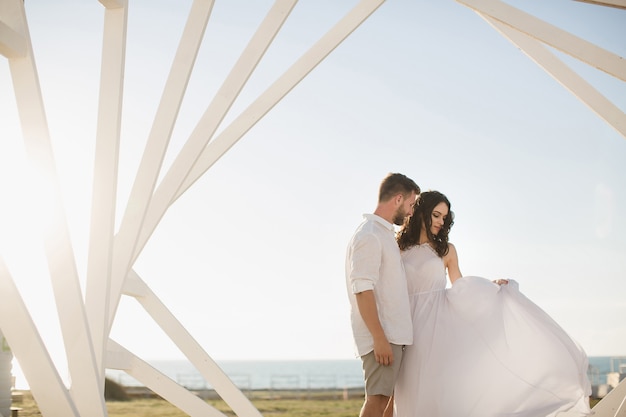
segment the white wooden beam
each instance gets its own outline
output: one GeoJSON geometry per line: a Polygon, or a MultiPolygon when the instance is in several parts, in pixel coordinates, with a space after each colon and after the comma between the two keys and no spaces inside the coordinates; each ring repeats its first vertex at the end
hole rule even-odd
{"type": "Polygon", "coordinates": [[[482,16],[497,30],[523,51],[542,68],[589,107],[593,111],[626,138],[626,114],[605,97],[540,43],[534,39],[498,21],[487,16],[482,16]]]}
{"type": "Polygon", "coordinates": [[[297,0],[277,0],[269,11],[238,60],[204,113],[201,119],[158,187],[151,201],[133,259],[137,258],[172,201],[176,193],[191,170],[205,146],[213,136],[218,127],[254,70],[297,2],[297,0]]]}
{"type": "Polygon", "coordinates": [[[0,254],[0,293],[2,297],[0,304],[0,327],[10,346],[14,356],[18,361],[42,415],[55,416],[80,417],[79,413],[48,353],[47,349],[9,272],[0,254]]]}
{"type": "Polygon", "coordinates": [[[213,5],[213,0],[194,0],[181,38],[147,142],[118,233],[114,240],[113,258],[109,307],[109,330],[112,324],[120,299],[123,282],[132,264],[132,258],[138,237],[141,230],[147,208],[153,193],[174,126],[205,30],[213,5]]]}
{"type": "Polygon", "coordinates": [[[25,37],[15,31],[0,19],[0,54],[8,58],[24,57],[27,50],[25,37]]]}
{"type": "Polygon", "coordinates": [[[105,8],[110,9],[123,8],[127,8],[128,0],[99,0],[99,1],[105,8]]]}
{"type": "Polygon", "coordinates": [[[207,145],[182,186],[177,192],[173,202],[199,178],[250,129],[308,74],[380,6],[385,0],[362,0],[302,56],[276,81],[249,106],[217,137],[207,145]]]}
{"type": "Polygon", "coordinates": [[[109,354],[117,360],[106,365],[113,365],[113,366],[120,363],[121,356],[128,367],[121,369],[160,396],[187,414],[192,417],[226,417],[226,415],[209,404],[145,362],[131,353],[113,340],[109,340],[109,354]]]}
{"type": "Polygon", "coordinates": [[[98,117],[96,132],[96,139],[91,214],[90,234],[87,271],[86,302],[86,310],[91,332],[96,362],[100,373],[100,379],[104,380],[103,354],[106,350],[109,336],[109,314],[111,267],[115,221],[116,201],[123,90],[127,21],[127,7],[117,7],[104,9],[104,24],[98,117]]]}
{"type": "Polygon", "coordinates": [[[143,281],[135,271],[131,270],[125,282],[130,283],[133,293],[140,293],[144,295],[136,298],[146,311],[185,355],[211,385],[219,395],[239,417],[263,417],[248,399],[203,349],[200,345],[143,281]]]}
{"type": "Polygon", "coordinates": [[[626,379],[624,379],[603,398],[593,407],[593,416],[598,417],[626,417],[626,379]]]}
{"type": "Polygon", "coordinates": [[[574,0],[577,1],[592,4],[602,6],[612,7],[620,9],[626,9],[626,0],[574,0]]]}
{"type": "Polygon", "coordinates": [[[15,58],[27,56],[28,51],[26,27],[22,22],[22,15],[23,3],[16,0],[0,1],[0,53],[7,58],[15,58]]]}
{"type": "Polygon", "coordinates": [[[626,82],[626,59],[595,45],[566,31],[552,25],[536,17],[522,11],[499,0],[455,0],[481,14],[502,22],[536,39],[611,75],[626,82]]]}
{"type": "MultiPolygon", "coordinates": [[[[45,209],[47,213],[43,222],[44,245],[68,361],[68,365],[72,383],[70,393],[80,414],[97,417],[106,415],[106,407],[91,340],[66,217],[63,205],[59,180],[49,135],[48,127],[30,37],[26,35],[27,53],[25,57],[9,58],[9,66],[13,82],[26,151],[40,187],[37,192],[47,197],[45,209]]],[[[18,32],[28,34],[28,30],[23,2],[19,0],[4,0],[18,3],[20,10],[20,17],[12,25],[18,32]]],[[[55,385],[58,381],[47,381],[55,385]]]]}

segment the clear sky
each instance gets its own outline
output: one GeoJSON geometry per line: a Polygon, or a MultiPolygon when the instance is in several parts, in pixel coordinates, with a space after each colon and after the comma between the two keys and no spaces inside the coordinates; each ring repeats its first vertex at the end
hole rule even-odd
{"type": "MultiPolygon", "coordinates": [[[[135,264],[135,269],[214,359],[340,359],[353,357],[344,272],[345,248],[363,213],[374,211],[379,181],[389,172],[403,172],[425,189],[436,189],[448,195],[457,218],[450,237],[457,246],[463,274],[518,280],[521,290],[566,329],[593,356],[626,354],[626,140],[471,10],[451,0],[388,0],[171,207],[135,264]]],[[[81,280],[85,277],[103,18],[100,2],[28,0],[26,9],[81,280]]],[[[118,221],[123,212],[191,1],[131,0],[129,8],[127,60],[120,166],[118,221]]],[[[268,1],[217,0],[165,162],[169,166],[272,2],[268,1]]],[[[357,1],[315,0],[298,4],[225,121],[230,122],[357,1]]],[[[626,11],[565,0],[507,1],[621,56],[626,56],[626,11]]],[[[37,244],[5,239],[2,250],[33,316],[57,363],[63,364],[63,350],[48,277],[37,244]]],[[[111,337],[144,359],[183,359],[182,355],[132,299],[123,298],[111,337]]],[[[0,126],[2,163],[19,161],[20,133],[7,59],[0,59],[0,126]]],[[[624,110],[626,106],[626,84],[565,56],[564,60],[624,110]]],[[[5,187],[17,185],[20,177],[5,169],[2,180],[5,187]]],[[[35,221],[18,210],[7,223],[35,221]]]]}

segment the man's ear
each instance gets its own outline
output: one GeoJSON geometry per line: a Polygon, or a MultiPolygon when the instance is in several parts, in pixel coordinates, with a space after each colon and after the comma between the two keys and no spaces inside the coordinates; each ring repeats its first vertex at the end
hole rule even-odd
{"type": "Polygon", "coordinates": [[[399,206],[403,203],[404,197],[402,194],[397,194],[394,200],[397,206],[399,206]]]}

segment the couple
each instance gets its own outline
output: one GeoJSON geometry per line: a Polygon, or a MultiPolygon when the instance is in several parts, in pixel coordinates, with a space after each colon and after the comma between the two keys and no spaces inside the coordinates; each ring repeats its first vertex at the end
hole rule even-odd
{"type": "Polygon", "coordinates": [[[536,417],[583,416],[590,414],[588,399],[590,388],[587,376],[587,357],[581,348],[544,312],[519,292],[516,281],[498,280],[493,282],[479,277],[463,277],[459,268],[456,250],[447,237],[454,220],[450,202],[443,194],[433,191],[421,193],[416,183],[405,175],[394,173],[387,176],[380,185],[378,205],[373,214],[367,214],[353,236],[348,249],[346,261],[346,278],[351,307],[351,320],[357,353],[362,359],[365,382],[365,401],[359,417],[536,417]],[[446,274],[453,285],[446,290],[446,274]],[[394,224],[402,227],[396,235],[394,224]]]}

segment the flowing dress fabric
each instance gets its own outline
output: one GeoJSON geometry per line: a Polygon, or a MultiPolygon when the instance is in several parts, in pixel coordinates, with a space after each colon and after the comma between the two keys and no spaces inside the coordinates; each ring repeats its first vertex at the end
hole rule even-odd
{"type": "Polygon", "coordinates": [[[457,280],[451,288],[446,289],[446,274],[443,261],[428,244],[413,247],[403,253],[413,316],[414,344],[406,348],[395,392],[394,415],[398,417],[533,417],[584,416],[590,413],[587,397],[591,394],[587,373],[587,356],[578,344],[572,340],[564,330],[542,310],[519,292],[518,284],[511,280],[508,285],[499,286],[486,279],[478,277],[464,277],[457,280]]]}

